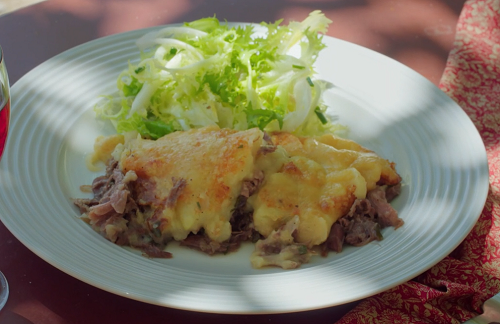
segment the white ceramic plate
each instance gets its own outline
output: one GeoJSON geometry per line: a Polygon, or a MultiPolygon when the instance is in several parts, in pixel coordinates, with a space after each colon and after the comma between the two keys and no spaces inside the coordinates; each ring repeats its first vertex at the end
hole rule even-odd
{"type": "Polygon", "coordinates": [[[12,127],[5,154],[0,164],[0,218],[10,231],[32,251],[57,268],[89,284],[120,295],[149,303],[190,310],[223,313],[273,313],[306,310],[342,304],[375,294],[415,277],[445,257],[463,240],[475,223],[484,205],[488,188],[488,170],[485,149],[477,131],[462,109],[431,83],[405,66],[370,50],[336,39],[325,37],[326,48],[316,62],[320,77],[336,85],[325,96],[333,114],[350,127],[350,137],[396,163],[405,185],[394,205],[406,223],[401,229],[384,229],[385,240],[359,248],[347,248],[340,254],[331,253],[327,258],[315,257],[312,262],[292,271],[277,269],[252,270],[249,261],[252,245],[246,245],[239,252],[224,256],[210,257],[188,249],[172,246],[173,260],[144,259],[138,252],[119,247],[103,239],[78,218],[78,212],[69,199],[84,196],[78,186],[90,183],[97,174],[86,170],[84,159],[97,135],[109,133],[110,129],[95,120],[92,108],[100,95],[114,91],[117,74],[132,60],[139,59],[134,41],[148,30],[139,30],[92,41],[58,55],[29,72],[12,87],[12,127]]]}

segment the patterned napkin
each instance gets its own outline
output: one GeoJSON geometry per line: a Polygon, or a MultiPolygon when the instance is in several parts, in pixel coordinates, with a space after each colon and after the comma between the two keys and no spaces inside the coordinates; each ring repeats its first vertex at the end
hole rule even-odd
{"type": "Polygon", "coordinates": [[[340,320],[337,324],[367,323],[461,323],[482,313],[482,304],[500,291],[500,88],[500,0],[468,0],[462,10],[457,27],[454,47],[450,53],[445,71],[439,87],[460,105],[469,116],[481,134],[486,147],[490,171],[490,188],[485,207],[476,225],[461,245],[449,256],[423,274],[404,284],[365,300],[340,320]]]}

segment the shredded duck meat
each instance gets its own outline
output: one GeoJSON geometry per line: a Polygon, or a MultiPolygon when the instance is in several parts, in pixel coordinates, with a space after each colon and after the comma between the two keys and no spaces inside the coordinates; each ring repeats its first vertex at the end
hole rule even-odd
{"type": "Polygon", "coordinates": [[[95,230],[110,241],[119,245],[128,245],[140,249],[146,256],[157,258],[172,258],[171,254],[163,250],[161,245],[154,244],[152,236],[155,235],[142,227],[139,220],[143,217],[143,210],[134,198],[135,194],[134,186],[137,176],[134,171],[129,171],[125,174],[119,170],[117,161],[111,160],[107,163],[106,174],[95,179],[92,184],[92,190],[94,197],[91,199],[73,199],[73,203],[78,206],[83,215],[83,219],[87,221],[92,227],[95,230]]]}
{"type": "Polygon", "coordinates": [[[341,252],[344,243],[356,246],[362,246],[374,241],[379,241],[383,239],[381,228],[390,227],[398,228],[404,224],[403,220],[399,218],[397,212],[389,203],[387,196],[391,200],[395,198],[401,192],[400,184],[391,187],[379,186],[368,192],[366,199],[356,199],[350,209],[349,212],[332,225],[329,236],[322,247],[322,255],[326,256],[328,251],[341,252]]]}

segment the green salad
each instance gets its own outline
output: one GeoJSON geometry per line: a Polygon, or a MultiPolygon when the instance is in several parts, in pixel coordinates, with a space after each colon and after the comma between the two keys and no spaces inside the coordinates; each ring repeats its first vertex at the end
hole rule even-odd
{"type": "Polygon", "coordinates": [[[204,18],[176,27],[167,27],[146,34],[136,41],[140,54],[139,63],[129,63],[128,68],[118,76],[116,93],[105,95],[95,108],[98,117],[111,120],[118,133],[137,131],[145,138],[156,139],[171,132],[212,125],[240,130],[256,127],[266,131],[282,130],[300,135],[317,135],[332,131],[335,127],[325,114],[326,108],[321,95],[330,84],[324,81],[315,79],[313,65],[319,53],[324,47],[321,33],[325,33],[331,21],[319,11],[314,11],[303,21],[281,25],[281,20],[274,23],[260,23],[264,30],[259,33],[255,31],[255,25],[230,26],[214,17],[204,18]],[[297,55],[290,55],[293,46],[297,55]]]}

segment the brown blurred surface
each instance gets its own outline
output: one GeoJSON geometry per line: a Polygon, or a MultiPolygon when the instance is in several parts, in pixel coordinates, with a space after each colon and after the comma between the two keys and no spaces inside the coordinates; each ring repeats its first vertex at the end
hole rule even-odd
{"type": "MultiPolygon", "coordinates": [[[[126,31],[158,25],[183,22],[214,15],[227,21],[248,22],[273,21],[283,18],[287,21],[304,19],[311,10],[320,9],[333,21],[328,34],[366,47],[386,55],[412,68],[437,85],[443,72],[448,54],[452,46],[457,19],[465,0],[339,0],[335,1],[271,0],[170,0],[48,0],[5,15],[0,16],[0,43],[3,49],[12,84],[39,64],[67,49],[97,38],[126,31]]],[[[197,313],[154,306],[120,297],[93,287],[69,276],[40,259],[24,246],[0,222],[0,270],[6,274],[10,285],[10,297],[5,308],[0,313],[0,323],[143,323],[148,322],[189,323],[193,322],[216,323],[283,323],[333,323],[357,303],[313,311],[291,314],[242,316],[197,313]]]]}

